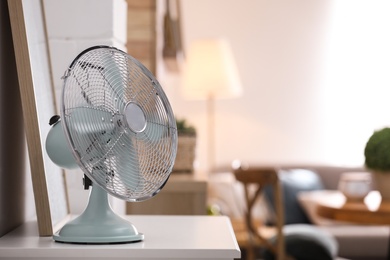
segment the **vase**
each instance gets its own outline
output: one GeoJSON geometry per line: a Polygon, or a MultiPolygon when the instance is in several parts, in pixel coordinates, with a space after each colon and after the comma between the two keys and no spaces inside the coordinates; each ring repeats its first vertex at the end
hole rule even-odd
{"type": "Polygon", "coordinates": [[[348,201],[363,201],[366,196],[371,191],[372,187],[372,175],[367,172],[344,172],[340,177],[338,188],[344,195],[348,201]]]}
{"type": "Polygon", "coordinates": [[[375,181],[376,187],[380,194],[381,194],[382,200],[386,200],[390,201],[390,172],[373,171],[373,176],[375,181]]]}

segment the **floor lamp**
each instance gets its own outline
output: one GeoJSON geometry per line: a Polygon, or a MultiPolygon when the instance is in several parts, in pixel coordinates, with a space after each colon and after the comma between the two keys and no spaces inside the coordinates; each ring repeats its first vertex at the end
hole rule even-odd
{"type": "Polygon", "coordinates": [[[233,98],[241,95],[242,89],[237,68],[234,59],[229,43],[225,40],[221,39],[209,39],[194,41],[187,52],[185,68],[183,72],[183,93],[185,97],[192,99],[207,99],[208,133],[208,169],[211,173],[215,168],[215,99],[226,98],[233,98]]]}

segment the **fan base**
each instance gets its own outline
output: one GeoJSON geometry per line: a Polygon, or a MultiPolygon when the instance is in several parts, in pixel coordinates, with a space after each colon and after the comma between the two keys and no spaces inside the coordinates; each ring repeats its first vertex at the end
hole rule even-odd
{"type": "Polygon", "coordinates": [[[138,232],[133,224],[114,213],[109,205],[107,193],[103,189],[96,185],[93,185],[88,204],[84,212],[78,217],[64,225],[60,231],[53,235],[53,239],[58,242],[88,244],[101,244],[124,243],[138,242],[144,239],[144,235],[138,232]]]}
{"type": "Polygon", "coordinates": [[[63,236],[58,233],[60,232],[57,232],[57,233],[53,235],[53,239],[57,242],[65,243],[80,244],[115,244],[132,243],[139,242],[143,240],[145,236],[141,233],[140,233],[136,235],[125,237],[120,237],[116,236],[110,237],[84,237],[76,236],[78,237],[63,236]]]}

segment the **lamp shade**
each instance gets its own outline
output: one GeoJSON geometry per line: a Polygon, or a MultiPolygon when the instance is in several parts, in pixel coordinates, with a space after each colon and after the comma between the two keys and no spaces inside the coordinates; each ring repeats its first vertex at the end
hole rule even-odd
{"type": "Polygon", "coordinates": [[[238,96],[242,93],[242,89],[237,68],[234,59],[230,46],[226,40],[218,39],[211,39],[209,40],[199,40],[192,43],[187,53],[187,58],[183,75],[183,93],[186,98],[195,99],[218,98],[229,98],[238,96]]]}

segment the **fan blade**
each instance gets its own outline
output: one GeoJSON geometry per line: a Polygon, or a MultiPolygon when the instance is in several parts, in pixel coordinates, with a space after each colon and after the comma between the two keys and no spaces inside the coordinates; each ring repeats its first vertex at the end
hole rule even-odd
{"type": "Polygon", "coordinates": [[[104,156],[106,166],[111,169],[106,179],[107,188],[111,190],[115,194],[126,194],[129,196],[126,199],[134,197],[134,194],[141,192],[144,185],[144,183],[140,167],[140,161],[136,146],[137,141],[134,134],[133,138],[131,135],[123,134],[116,138],[115,137],[114,146],[110,150],[116,149],[115,155],[109,153],[104,156]]]}
{"type": "Polygon", "coordinates": [[[68,125],[79,134],[89,135],[87,134],[100,134],[103,132],[108,132],[113,130],[114,128],[113,116],[110,112],[93,107],[76,107],[78,108],[73,108],[71,112],[67,114],[67,120],[70,124],[68,125]]]}
{"type": "Polygon", "coordinates": [[[124,95],[124,90],[126,86],[126,81],[123,79],[121,71],[122,71],[118,65],[116,58],[121,58],[119,57],[113,57],[113,54],[109,55],[105,54],[107,55],[102,55],[102,60],[103,68],[101,72],[104,79],[107,83],[111,92],[110,94],[112,98],[108,99],[113,103],[113,107],[115,107],[122,111],[126,103],[123,99],[124,95]]]}
{"type": "MultiPolygon", "coordinates": [[[[127,147],[127,153],[125,152],[119,154],[115,157],[120,163],[120,169],[118,177],[123,184],[126,189],[126,193],[129,193],[130,197],[133,197],[133,194],[139,193],[144,185],[143,179],[141,175],[142,174],[140,168],[139,159],[139,155],[133,151],[130,156],[128,155],[129,147],[127,147]]],[[[134,149],[133,145],[130,141],[127,145],[129,145],[131,149],[134,149]]]]}
{"type": "Polygon", "coordinates": [[[106,111],[88,107],[80,107],[76,108],[72,108],[65,118],[67,130],[74,144],[74,148],[81,156],[84,161],[84,166],[90,170],[94,168],[87,166],[91,163],[95,163],[105,151],[106,144],[110,142],[111,137],[115,131],[115,127],[112,114],[106,111]]]}

